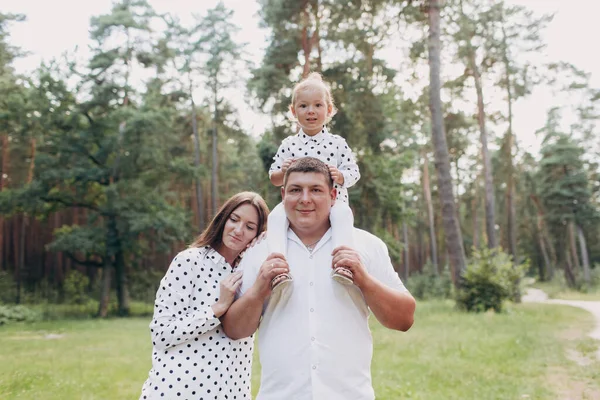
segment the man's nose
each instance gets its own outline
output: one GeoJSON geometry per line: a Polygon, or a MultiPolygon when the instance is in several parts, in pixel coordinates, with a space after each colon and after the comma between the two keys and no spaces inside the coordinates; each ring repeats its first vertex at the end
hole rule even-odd
{"type": "Polygon", "coordinates": [[[301,201],[306,202],[310,201],[310,193],[308,189],[307,190],[303,190],[302,193],[301,197],[301,201]]]}

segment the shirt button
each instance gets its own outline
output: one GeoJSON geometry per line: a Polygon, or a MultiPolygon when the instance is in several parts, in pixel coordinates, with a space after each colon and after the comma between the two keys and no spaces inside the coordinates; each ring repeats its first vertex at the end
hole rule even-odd
{"type": "Polygon", "coordinates": [[[312,308],[311,307],[310,312],[314,312],[314,308],[312,308]]]}
{"type": "Polygon", "coordinates": [[[316,364],[315,366],[314,364],[312,367],[313,370],[316,370],[317,368],[316,364]]]}
{"type": "Polygon", "coordinates": [[[310,286],[313,286],[315,284],[312,282],[310,282],[310,286]]]}
{"type": "Polygon", "coordinates": [[[315,337],[311,337],[311,341],[315,342],[313,341],[315,341],[315,337]]]}
{"type": "Polygon", "coordinates": [[[311,255],[310,254],[309,259],[312,259],[313,257],[313,255],[311,255]]]}

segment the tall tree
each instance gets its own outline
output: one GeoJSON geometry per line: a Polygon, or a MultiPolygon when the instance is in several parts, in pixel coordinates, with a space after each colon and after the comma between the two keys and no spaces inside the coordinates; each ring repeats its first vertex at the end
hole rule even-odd
{"type": "Polygon", "coordinates": [[[213,110],[212,139],[212,163],[211,186],[211,196],[212,214],[216,213],[219,203],[219,186],[218,165],[219,161],[218,150],[218,126],[223,119],[221,115],[223,106],[223,90],[232,86],[237,80],[237,73],[236,69],[243,60],[242,56],[243,44],[236,43],[233,37],[240,29],[231,22],[233,11],[226,8],[220,1],[215,8],[209,10],[206,16],[198,22],[198,29],[201,35],[197,46],[203,50],[207,56],[202,72],[205,77],[207,85],[211,94],[210,102],[213,110]]]}
{"type": "Polygon", "coordinates": [[[456,34],[457,42],[461,43],[458,54],[465,64],[465,74],[472,77],[474,82],[477,101],[477,118],[480,130],[481,152],[482,159],[485,194],[486,233],[487,237],[488,247],[494,249],[497,245],[496,234],[495,203],[493,175],[491,159],[488,148],[488,132],[486,128],[486,117],[481,70],[481,64],[486,65],[487,60],[484,54],[482,64],[478,57],[478,48],[473,40],[482,34],[478,31],[480,20],[476,21],[466,15],[464,8],[463,0],[459,0],[458,5],[458,29],[456,34]]]}
{"type": "Polygon", "coordinates": [[[443,122],[443,114],[441,96],[440,60],[441,56],[440,25],[440,14],[441,4],[440,0],[430,0],[428,5],[429,29],[429,39],[428,43],[429,51],[430,85],[430,107],[432,123],[432,141],[434,148],[435,159],[442,212],[445,237],[452,272],[453,282],[457,288],[460,284],[460,277],[466,265],[461,231],[456,216],[456,209],[450,170],[450,164],[443,122]]]}

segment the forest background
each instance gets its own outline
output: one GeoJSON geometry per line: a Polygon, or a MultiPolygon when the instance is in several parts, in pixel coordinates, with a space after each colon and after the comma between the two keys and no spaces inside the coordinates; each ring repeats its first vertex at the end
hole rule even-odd
{"type": "Polygon", "coordinates": [[[597,286],[600,249],[598,92],[593,75],[567,60],[544,56],[553,15],[537,13],[516,2],[451,0],[438,9],[437,2],[382,0],[361,1],[307,0],[257,1],[255,19],[236,2],[215,3],[196,11],[198,15],[171,13],[162,1],[95,2],[98,11],[87,24],[89,36],[82,46],[45,58],[30,70],[32,59],[12,37],[26,17],[17,13],[0,14],[0,285],[0,301],[8,304],[77,304],[101,316],[132,313],[132,303],[149,304],[171,257],[200,232],[222,202],[237,191],[252,190],[262,193],[272,208],[279,200],[278,190],[267,181],[267,170],[280,141],[295,131],[287,116],[292,85],[312,70],[319,72],[331,83],[339,112],[330,125],[332,131],[345,137],[356,154],[363,178],[349,192],[357,226],[375,233],[387,243],[396,270],[417,296],[454,296],[470,284],[468,270],[485,264],[508,280],[504,296],[518,300],[522,272],[541,281],[555,280],[576,290],[589,291],[597,286]],[[258,24],[266,41],[245,43],[241,22],[258,24]],[[543,120],[535,117],[540,106],[545,107],[543,120]]]}

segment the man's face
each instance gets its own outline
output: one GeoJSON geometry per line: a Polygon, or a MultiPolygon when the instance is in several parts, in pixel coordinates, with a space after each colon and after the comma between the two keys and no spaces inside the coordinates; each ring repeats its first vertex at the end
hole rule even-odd
{"type": "Polygon", "coordinates": [[[322,174],[314,172],[292,172],[287,178],[287,185],[282,189],[282,195],[285,211],[292,227],[305,233],[309,233],[320,230],[329,225],[329,217],[330,209],[336,198],[336,190],[329,187],[326,177],[322,174]]]}

